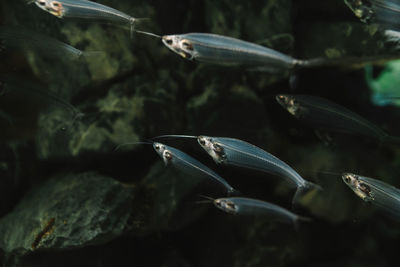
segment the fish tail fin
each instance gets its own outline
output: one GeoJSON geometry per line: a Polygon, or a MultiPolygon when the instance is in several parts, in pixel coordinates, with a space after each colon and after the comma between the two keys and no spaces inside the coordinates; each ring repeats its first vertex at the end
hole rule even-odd
{"type": "Polygon", "coordinates": [[[308,180],[305,184],[298,186],[296,191],[293,197],[292,202],[292,208],[295,210],[298,206],[302,197],[309,192],[314,190],[323,191],[323,188],[320,186],[311,182],[308,182],[308,180]]]}
{"type": "Polygon", "coordinates": [[[384,63],[388,61],[393,60],[399,59],[399,55],[378,55],[380,56],[360,57],[350,57],[328,58],[316,58],[304,60],[295,60],[294,64],[294,68],[305,68],[326,67],[352,68],[358,68],[363,67],[369,64],[380,63],[384,63]]]}
{"type": "Polygon", "coordinates": [[[299,59],[296,59],[294,63],[296,69],[297,68],[311,68],[324,66],[328,65],[327,62],[328,62],[326,58],[314,58],[312,59],[303,60],[299,59]]]}
{"type": "Polygon", "coordinates": [[[228,196],[239,196],[243,194],[239,191],[233,188],[230,188],[228,191],[228,196]]]}
{"type": "Polygon", "coordinates": [[[299,231],[300,224],[303,223],[308,223],[312,221],[312,218],[303,216],[297,216],[294,220],[293,222],[295,230],[298,231],[299,231]]]}

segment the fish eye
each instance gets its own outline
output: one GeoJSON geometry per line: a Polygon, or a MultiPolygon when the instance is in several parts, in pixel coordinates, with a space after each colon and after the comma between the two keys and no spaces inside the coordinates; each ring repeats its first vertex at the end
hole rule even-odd
{"type": "Polygon", "coordinates": [[[160,149],[160,145],[155,145],[155,149],[158,150],[160,149]]]}
{"type": "Polygon", "coordinates": [[[165,151],[164,153],[164,157],[169,160],[173,159],[172,158],[172,154],[168,151],[165,151]]]}
{"type": "Polygon", "coordinates": [[[350,179],[347,175],[344,179],[346,183],[350,183],[350,179]]]}
{"type": "Polygon", "coordinates": [[[199,142],[203,147],[206,143],[205,140],[202,138],[201,139],[200,137],[199,142]]]}
{"type": "Polygon", "coordinates": [[[166,43],[169,45],[172,45],[173,43],[174,42],[170,39],[166,39],[166,43]]]}

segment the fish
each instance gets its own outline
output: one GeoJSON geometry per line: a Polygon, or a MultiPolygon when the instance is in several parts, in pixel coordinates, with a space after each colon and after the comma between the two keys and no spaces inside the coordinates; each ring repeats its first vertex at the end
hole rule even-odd
{"type": "Polygon", "coordinates": [[[61,98],[59,95],[55,94],[36,83],[32,81],[27,81],[26,78],[22,78],[17,75],[4,74],[0,74],[0,80],[4,87],[4,93],[5,95],[9,92],[15,91],[20,93],[27,97],[34,95],[39,97],[53,104],[59,105],[63,107],[70,112],[73,122],[85,116],[80,110],[70,103],[61,98]]]}
{"type": "Polygon", "coordinates": [[[146,144],[151,144],[156,152],[162,159],[166,167],[167,166],[172,166],[182,172],[188,175],[200,178],[210,179],[219,184],[225,189],[228,195],[236,195],[241,193],[233,188],[228,182],[215,172],[194,158],[180,150],[164,144],[157,142],[152,142],[146,144]]]}
{"type": "Polygon", "coordinates": [[[386,133],[380,128],[364,118],[350,110],[329,100],[320,97],[307,95],[287,95],[281,94],[276,96],[276,101],[292,115],[298,119],[307,123],[320,130],[327,130],[333,132],[348,134],[359,136],[365,136],[379,140],[381,142],[400,144],[400,138],[386,133]]]}
{"type": "Polygon", "coordinates": [[[290,56],[272,49],[253,43],[230,37],[215,34],[205,33],[189,33],[183,34],[166,35],[162,36],[162,42],[168,48],[188,60],[227,66],[244,66],[251,67],[270,72],[278,72],[295,69],[303,67],[311,67],[320,64],[323,59],[305,60],[296,59],[290,56]]]}
{"type": "Polygon", "coordinates": [[[371,23],[376,23],[382,25],[388,29],[400,29],[400,21],[399,17],[400,13],[400,0],[344,0],[345,3],[362,22],[370,24],[371,23]]]}
{"type": "Polygon", "coordinates": [[[127,23],[130,25],[131,33],[133,32],[136,22],[141,19],[133,17],[116,9],[95,2],[84,0],[33,0],[29,2],[34,2],[39,8],[59,18],[77,18],[97,20],[119,23],[127,23]]]}
{"type": "Polygon", "coordinates": [[[351,173],[343,173],[342,178],[345,184],[359,197],[364,201],[372,204],[376,206],[383,211],[388,215],[396,220],[400,220],[400,189],[397,188],[380,180],[351,173]]]}
{"type": "Polygon", "coordinates": [[[297,59],[266,47],[234,38],[214,34],[204,33],[195,33],[168,35],[159,35],[149,32],[135,30],[136,33],[143,34],[161,39],[164,45],[187,60],[195,61],[229,67],[243,67],[249,70],[273,73],[276,74],[286,72],[290,73],[289,84],[292,89],[295,89],[297,82],[297,77],[296,73],[299,68],[324,68],[328,67],[352,69],[358,69],[370,64],[380,64],[400,58],[398,54],[393,55],[389,54],[374,56],[353,57],[351,56],[336,58],[327,58],[319,57],[305,60],[297,59]]]}
{"type": "Polygon", "coordinates": [[[292,204],[295,205],[303,194],[313,189],[322,190],[320,186],[306,180],[287,164],[278,158],[264,150],[256,146],[244,141],[238,139],[225,137],[196,136],[174,135],[162,135],[155,138],[169,137],[188,138],[196,138],[199,145],[211,156],[215,163],[230,166],[236,166],[242,168],[251,169],[275,175],[283,178],[291,184],[296,185],[296,191],[292,200],[292,204]]]}
{"type": "Polygon", "coordinates": [[[230,197],[228,198],[218,198],[213,200],[214,205],[221,210],[230,214],[242,216],[263,216],[267,217],[272,221],[291,224],[296,225],[296,229],[299,221],[311,221],[310,218],[300,216],[286,209],[272,203],[260,200],[250,198],[240,197],[230,197]]]}
{"type": "Polygon", "coordinates": [[[369,3],[368,3],[364,0],[344,0],[344,2],[351,10],[355,15],[361,21],[365,23],[371,23],[374,17],[374,12],[369,3]]]}
{"type": "Polygon", "coordinates": [[[285,54],[263,46],[231,37],[208,33],[194,33],[165,35],[161,36],[153,33],[135,30],[135,32],[147,35],[161,39],[163,44],[171,50],[186,59],[192,61],[205,63],[228,67],[243,67],[250,70],[279,74],[287,71],[291,74],[290,81],[291,88],[295,88],[296,70],[303,68],[332,67],[359,68],[371,63],[375,64],[397,59],[399,59],[399,55],[388,55],[353,57],[329,58],[320,57],[309,59],[297,59],[285,54]]]}
{"type": "Polygon", "coordinates": [[[276,73],[288,70],[290,71],[303,67],[312,67],[322,65],[325,59],[319,58],[308,60],[300,60],[272,49],[256,44],[230,37],[215,34],[205,33],[194,33],[165,35],[161,36],[153,33],[141,31],[135,31],[135,32],[159,38],[166,47],[184,58],[188,60],[224,66],[238,67],[242,66],[261,71],[276,73]]]}
{"type": "Polygon", "coordinates": [[[9,47],[14,48],[25,50],[32,50],[41,54],[42,55],[52,57],[65,57],[69,59],[75,60],[79,60],[84,57],[88,57],[98,55],[101,51],[84,52],[67,44],[60,41],[47,36],[19,26],[0,26],[0,38],[5,48],[9,47]]]}

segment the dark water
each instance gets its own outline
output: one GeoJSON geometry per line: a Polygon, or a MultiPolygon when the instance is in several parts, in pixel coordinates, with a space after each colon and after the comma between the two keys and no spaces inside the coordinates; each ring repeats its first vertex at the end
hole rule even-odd
{"type": "MultiPolygon", "coordinates": [[[[396,266],[398,259],[399,223],[382,215],[355,195],[342,181],[341,172],[354,172],[379,179],[399,187],[399,147],[366,137],[329,133],[329,140],[318,137],[313,128],[294,118],[275,101],[275,94],[289,93],[317,95],[342,105],[361,115],[392,135],[400,135],[400,110],[395,106],[377,106],[371,101],[373,93],[365,80],[364,65],[317,68],[273,74],[190,62],[169,50],[158,39],[138,34],[130,36],[128,27],[71,19],[60,19],[22,1],[2,1],[0,5],[0,23],[7,26],[16,25],[66,43],[83,51],[102,52],[75,59],[66,52],[56,53],[37,35],[4,47],[0,54],[0,217],[0,263],[4,266],[396,266]],[[236,137],[259,146],[286,162],[306,179],[321,185],[325,191],[306,194],[296,212],[314,219],[297,227],[273,222],[268,217],[234,216],[218,210],[211,204],[198,204],[201,195],[221,197],[226,195],[218,186],[190,177],[164,165],[150,145],[126,146],[114,152],[115,147],[121,143],[142,141],[163,134],[180,134],[236,137]],[[288,82],[294,74],[296,78],[295,88],[288,82]],[[29,46],[34,39],[40,47],[29,46]],[[76,117],[77,110],[85,115],[76,117]]],[[[193,32],[215,33],[258,43],[298,58],[333,57],[362,57],[395,54],[384,42],[376,25],[362,24],[342,1],[298,1],[283,0],[253,1],[174,1],[106,1],[100,2],[140,18],[151,18],[138,24],[138,29],[164,35],[193,32]]],[[[294,189],[277,177],[259,172],[215,165],[193,139],[167,139],[165,143],[185,151],[216,171],[245,196],[265,200],[290,209],[294,189]]],[[[379,76],[385,65],[374,66],[373,75],[379,76]]]]}

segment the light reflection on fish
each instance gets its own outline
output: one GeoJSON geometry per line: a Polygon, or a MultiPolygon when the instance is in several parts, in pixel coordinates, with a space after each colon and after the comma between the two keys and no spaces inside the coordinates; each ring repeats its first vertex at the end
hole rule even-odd
{"type": "Polygon", "coordinates": [[[131,16],[113,8],[95,2],[84,0],[32,0],[38,7],[55,16],[61,18],[78,18],[98,20],[114,22],[119,23],[128,23],[133,31],[134,25],[137,19],[131,16]]]}
{"type": "Polygon", "coordinates": [[[276,95],[276,101],[292,115],[298,119],[303,121],[320,130],[326,130],[334,132],[350,134],[354,135],[371,137],[377,139],[382,142],[400,143],[400,138],[394,136],[390,136],[377,126],[350,110],[342,106],[320,97],[305,95],[276,95]]]}
{"type": "Polygon", "coordinates": [[[264,216],[268,218],[272,221],[291,224],[297,226],[299,221],[310,221],[310,219],[305,217],[300,216],[286,209],[272,203],[255,199],[250,198],[238,197],[231,197],[229,198],[222,198],[214,199],[213,202],[214,205],[225,212],[235,215],[244,216],[244,215],[251,216],[264,216]]]}
{"type": "Polygon", "coordinates": [[[215,172],[197,160],[193,158],[187,154],[177,149],[158,142],[154,142],[153,147],[156,152],[163,160],[166,166],[170,165],[189,175],[201,178],[211,179],[217,182],[224,187],[228,194],[228,195],[237,194],[239,193],[233,187],[229,185],[227,181],[225,180],[215,172]]]}
{"type": "Polygon", "coordinates": [[[363,200],[377,206],[378,207],[390,215],[395,219],[400,220],[400,190],[393,186],[382,181],[371,178],[350,173],[343,173],[342,178],[345,183],[353,190],[353,192],[363,200]]]}

